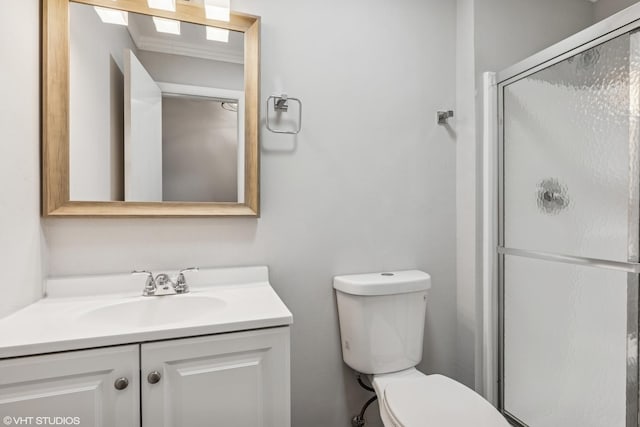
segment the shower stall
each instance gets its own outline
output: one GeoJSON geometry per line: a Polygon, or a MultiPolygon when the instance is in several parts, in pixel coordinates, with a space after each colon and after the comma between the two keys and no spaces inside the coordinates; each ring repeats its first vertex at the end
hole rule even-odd
{"type": "Polygon", "coordinates": [[[498,407],[514,425],[536,427],[638,427],[638,308],[640,257],[640,7],[634,6],[494,76],[496,139],[493,164],[495,172],[493,184],[495,225],[493,229],[494,276],[497,336],[496,369],[498,407]]]}

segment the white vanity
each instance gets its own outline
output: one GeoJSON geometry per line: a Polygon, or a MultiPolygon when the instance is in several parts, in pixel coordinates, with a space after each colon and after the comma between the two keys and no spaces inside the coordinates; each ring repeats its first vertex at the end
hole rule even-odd
{"type": "Polygon", "coordinates": [[[237,427],[290,427],[290,331],[292,315],[270,286],[267,267],[239,268],[202,270],[188,276],[191,292],[184,294],[165,296],[141,296],[145,280],[127,275],[117,275],[50,279],[47,284],[47,297],[0,321],[0,417],[11,417],[10,424],[17,424],[31,416],[31,424],[36,424],[36,417],[56,417],[70,425],[93,426],[171,426],[180,427],[214,425],[237,427]]]}

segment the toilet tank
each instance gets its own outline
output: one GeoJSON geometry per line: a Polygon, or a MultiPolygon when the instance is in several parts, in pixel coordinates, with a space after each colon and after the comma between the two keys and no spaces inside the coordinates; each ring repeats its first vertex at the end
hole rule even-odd
{"type": "Polygon", "coordinates": [[[431,285],[431,279],[427,273],[416,270],[339,276],[334,278],[334,287],[336,291],[343,359],[345,363],[358,372],[368,374],[378,374],[399,371],[413,367],[421,361],[423,344],[427,291],[431,285]]]}

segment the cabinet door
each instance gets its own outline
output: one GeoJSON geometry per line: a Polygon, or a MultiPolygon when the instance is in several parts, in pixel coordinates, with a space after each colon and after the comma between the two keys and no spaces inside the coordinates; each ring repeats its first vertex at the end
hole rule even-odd
{"type": "MultiPolygon", "coordinates": [[[[290,389],[289,328],[285,327],[143,344],[141,348],[142,379],[143,425],[149,427],[197,427],[208,426],[241,427],[290,427],[290,389]],[[153,384],[149,381],[149,374],[160,374],[159,381],[153,384]]],[[[158,380],[158,375],[152,375],[152,381],[158,380]]]]}
{"type": "MultiPolygon", "coordinates": [[[[5,425],[52,425],[56,424],[79,425],[83,427],[102,426],[134,427],[140,425],[139,406],[139,349],[137,345],[118,347],[0,360],[0,415],[5,425]],[[126,378],[129,385],[119,391],[114,385],[119,378],[126,378]]],[[[122,388],[123,382],[118,383],[122,388]]]]}

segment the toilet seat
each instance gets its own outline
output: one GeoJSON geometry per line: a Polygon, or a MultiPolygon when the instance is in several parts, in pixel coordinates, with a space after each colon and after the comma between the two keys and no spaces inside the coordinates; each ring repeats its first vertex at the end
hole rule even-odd
{"type": "Polygon", "coordinates": [[[380,401],[380,407],[381,415],[386,427],[466,427],[471,425],[475,427],[510,427],[505,418],[488,402],[475,392],[463,385],[451,379],[441,375],[425,375],[414,369],[397,373],[374,376],[373,382],[380,401]]]}

